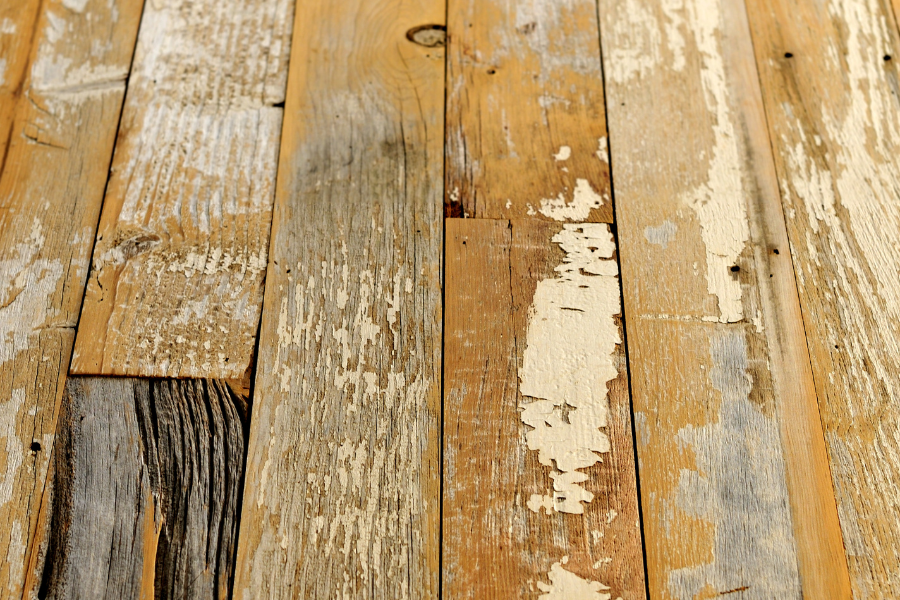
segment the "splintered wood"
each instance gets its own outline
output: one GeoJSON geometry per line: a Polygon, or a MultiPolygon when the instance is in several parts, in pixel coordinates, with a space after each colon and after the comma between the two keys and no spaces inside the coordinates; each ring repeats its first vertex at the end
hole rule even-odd
{"type": "Polygon", "coordinates": [[[551,597],[644,599],[645,590],[628,389],[620,319],[620,291],[613,239],[608,224],[555,224],[532,220],[447,220],[444,396],[445,400],[443,546],[444,598],[525,598],[547,593],[551,597]]]}
{"type": "Polygon", "coordinates": [[[443,91],[444,55],[438,30],[408,37],[406,32],[443,21],[444,3],[434,0],[347,1],[298,3],[265,300],[235,582],[235,598],[437,598],[439,577],[441,300],[443,91]]]}
{"type": "Polygon", "coordinates": [[[214,1],[156,0],[148,3],[143,17],[120,133],[99,230],[71,371],[77,374],[240,379],[251,364],[261,309],[287,69],[293,1],[289,0],[254,0],[236,3],[214,1]]]}
{"type": "Polygon", "coordinates": [[[617,217],[650,592],[652,598],[706,598],[740,592],[741,598],[848,598],[850,589],[804,338],[780,206],[745,12],[742,3],[696,0],[657,3],[649,0],[602,0],[600,12],[617,217]]]}
{"type": "Polygon", "coordinates": [[[513,3],[494,0],[449,0],[448,9],[447,190],[447,211],[450,215],[483,218],[526,217],[573,222],[594,221],[613,222],[603,90],[595,0],[521,0],[513,3]]]}
{"type": "Polygon", "coordinates": [[[21,597],[25,579],[35,575],[25,565],[32,552],[39,508],[43,498],[65,375],[68,368],[93,240],[101,205],[142,4],[139,0],[84,0],[77,2],[46,0],[42,2],[4,2],[0,10],[0,202],[0,557],[0,597],[21,597]]]}

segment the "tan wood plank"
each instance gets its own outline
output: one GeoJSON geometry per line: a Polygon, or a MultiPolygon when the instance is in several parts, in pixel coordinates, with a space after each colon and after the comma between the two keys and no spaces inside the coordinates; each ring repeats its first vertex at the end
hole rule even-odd
{"type": "Polygon", "coordinates": [[[0,165],[4,163],[9,145],[13,122],[16,111],[16,104],[22,96],[23,88],[37,32],[37,22],[40,6],[40,0],[19,0],[15,2],[6,2],[0,5],[0,165]]]}
{"type": "Polygon", "coordinates": [[[897,519],[900,477],[898,424],[900,392],[900,285],[896,276],[900,267],[900,213],[897,203],[900,178],[900,106],[897,99],[900,46],[894,15],[888,1],[806,3],[758,0],[747,2],[793,257],[838,504],[841,527],[856,598],[896,598],[900,593],[900,523],[897,519]]]}
{"type": "Polygon", "coordinates": [[[444,55],[441,46],[422,45],[406,39],[408,30],[443,21],[444,4],[436,0],[299,2],[296,16],[266,294],[262,324],[235,584],[235,598],[337,597],[354,598],[434,598],[439,592],[439,498],[442,200],[444,55]]]}
{"type": "Polygon", "coordinates": [[[443,589],[445,598],[538,598],[545,594],[574,598],[646,598],[634,460],[631,412],[621,324],[620,291],[613,239],[608,224],[563,225],[534,220],[495,220],[449,219],[446,224],[446,253],[444,394],[445,400],[443,534],[443,589]]]}
{"type": "Polygon", "coordinates": [[[232,3],[214,1],[163,0],[150,2],[143,18],[111,176],[102,214],[72,365],[75,374],[241,379],[251,363],[261,308],[287,68],[294,0],[255,0],[232,3]]]}
{"type": "Polygon", "coordinates": [[[494,0],[452,0],[448,2],[447,185],[447,211],[450,215],[483,218],[525,217],[574,222],[593,221],[612,222],[606,124],[595,0],[524,0],[513,2],[494,0]]]}
{"type": "Polygon", "coordinates": [[[659,3],[641,0],[604,0],[599,3],[629,357],[638,444],[639,468],[650,591],[653,598],[708,598],[731,593],[746,598],[848,598],[851,592],[803,330],[744,4],[701,0],[659,3]]]}
{"type": "MultiPolygon", "coordinates": [[[[0,558],[0,596],[20,597],[26,578],[35,575],[25,567],[33,548],[39,510],[44,492],[60,403],[99,214],[142,6],[141,0],[90,0],[78,1],[44,0],[32,32],[23,28],[32,5],[12,3],[22,8],[23,21],[16,21],[14,35],[29,38],[32,49],[27,65],[9,54],[10,77],[22,77],[21,83],[0,107],[11,120],[9,144],[0,175],[0,558]]],[[[9,29],[7,7],[5,3],[0,28],[9,29]]]]}
{"type": "Polygon", "coordinates": [[[66,400],[60,419],[60,431],[54,451],[53,485],[42,561],[41,578],[28,593],[54,598],[228,598],[234,563],[238,515],[244,463],[246,399],[232,392],[226,384],[212,380],[164,380],[72,377],[66,384],[66,400]]]}

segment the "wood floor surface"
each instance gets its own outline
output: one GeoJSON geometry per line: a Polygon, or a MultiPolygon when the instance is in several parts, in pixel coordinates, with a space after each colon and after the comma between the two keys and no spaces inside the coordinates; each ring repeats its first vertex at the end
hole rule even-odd
{"type": "Polygon", "coordinates": [[[0,5],[0,599],[206,598],[652,600],[900,599],[900,0],[4,0],[0,5]]]}

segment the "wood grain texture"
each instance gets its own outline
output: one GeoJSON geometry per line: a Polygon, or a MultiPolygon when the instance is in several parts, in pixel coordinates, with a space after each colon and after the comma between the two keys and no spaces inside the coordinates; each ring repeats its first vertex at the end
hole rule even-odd
{"type": "Polygon", "coordinates": [[[650,593],[653,598],[709,598],[731,592],[743,598],[845,598],[851,595],[833,493],[790,259],[744,5],[710,0],[656,3],[639,0],[601,1],[601,24],[629,357],[631,368],[650,593]]]}
{"type": "Polygon", "coordinates": [[[0,102],[1,127],[9,127],[8,146],[0,170],[0,558],[0,597],[20,597],[26,576],[26,560],[32,549],[56,426],[90,256],[142,6],[140,0],[87,0],[76,2],[45,0],[29,31],[27,11],[36,9],[29,3],[11,3],[23,11],[11,17],[7,2],[0,11],[0,28],[31,46],[26,65],[22,63],[23,46],[1,59],[7,60],[9,82],[19,76],[20,84],[0,102]]]}
{"type": "Polygon", "coordinates": [[[260,316],[286,80],[293,0],[245,0],[238,2],[156,0],[148,4],[141,27],[111,176],[103,210],[72,366],[74,374],[240,379],[250,366],[260,316]]]}
{"type": "Polygon", "coordinates": [[[239,507],[243,477],[247,402],[223,383],[212,380],[161,380],[75,377],[68,379],[57,444],[54,450],[54,484],[42,575],[37,596],[51,598],[228,598],[234,563],[239,507]]]}
{"type": "Polygon", "coordinates": [[[608,153],[596,7],[594,0],[524,0],[516,2],[493,0],[452,0],[448,2],[447,160],[447,210],[450,215],[483,218],[526,217],[574,222],[591,221],[612,222],[608,153]]]}
{"type": "Polygon", "coordinates": [[[0,166],[4,163],[9,144],[17,103],[22,97],[23,89],[37,32],[36,22],[40,12],[40,0],[21,0],[16,2],[5,2],[0,8],[0,166]]]}
{"type": "MultiPolygon", "coordinates": [[[[618,276],[579,275],[589,281],[608,278],[614,302],[602,317],[610,331],[597,327],[583,298],[573,297],[546,312],[541,301],[548,284],[563,289],[571,247],[560,239],[572,230],[544,221],[451,219],[446,222],[446,278],[444,387],[445,403],[443,537],[443,597],[448,598],[536,598],[571,581],[609,596],[577,596],[573,587],[567,597],[646,598],[637,495],[630,401],[621,330],[618,276]],[[581,504],[582,514],[569,513],[561,491],[555,490],[552,510],[535,504],[548,490],[551,478],[561,479],[566,459],[557,454],[552,465],[542,464],[534,435],[549,430],[558,441],[582,447],[596,434],[610,442],[605,450],[593,453],[599,462],[577,471],[587,476],[583,486],[594,498],[581,504]],[[527,415],[543,400],[525,395],[531,351],[548,361],[542,374],[563,390],[573,389],[572,370],[552,349],[553,342],[563,343],[572,362],[588,365],[610,351],[611,378],[594,369],[584,383],[598,386],[583,405],[571,396],[542,416],[535,428],[527,415]],[[607,415],[604,427],[593,432],[575,432],[593,406],[607,415]],[[533,331],[540,321],[553,322],[552,333],[542,344],[533,331]],[[586,355],[570,325],[581,326],[589,341],[586,355]],[[603,339],[610,332],[619,338],[603,339]]],[[[614,256],[600,262],[616,273],[614,256]]],[[[584,281],[570,282],[577,289],[590,290],[584,281]]],[[[595,226],[611,240],[607,224],[595,226]]]]}
{"type": "Polygon", "coordinates": [[[894,15],[887,1],[802,3],[786,1],[752,1],[748,8],[787,223],[835,487],[841,526],[856,598],[893,598],[900,595],[900,525],[896,511],[900,478],[900,408],[900,285],[896,276],[900,268],[900,211],[897,200],[900,189],[900,110],[897,59],[900,47],[894,15]]]}
{"type": "Polygon", "coordinates": [[[433,598],[439,591],[439,499],[443,91],[444,49],[416,44],[405,37],[410,28],[442,22],[444,3],[432,0],[342,0],[334,3],[298,3],[265,301],[235,585],[236,598],[336,597],[355,598],[433,598]]]}

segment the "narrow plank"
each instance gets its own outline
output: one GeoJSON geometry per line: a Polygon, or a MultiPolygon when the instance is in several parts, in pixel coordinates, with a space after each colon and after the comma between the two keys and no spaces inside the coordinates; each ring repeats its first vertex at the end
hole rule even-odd
{"type": "Polygon", "coordinates": [[[214,1],[164,0],[150,3],[143,18],[110,180],[105,201],[72,363],[74,374],[241,379],[250,366],[260,317],[286,79],[293,0],[256,0],[228,3],[214,1]]]}
{"type": "Polygon", "coordinates": [[[445,400],[443,535],[443,597],[448,598],[536,598],[542,593],[569,593],[565,597],[646,598],[634,458],[631,411],[622,334],[620,292],[613,239],[608,224],[562,225],[534,220],[491,220],[451,219],[446,222],[446,258],[444,394],[445,400]],[[576,595],[576,591],[602,592],[600,596],[576,595]]]}
{"type": "Polygon", "coordinates": [[[448,4],[448,52],[446,212],[450,215],[493,219],[523,217],[575,222],[592,221],[612,222],[606,124],[595,0],[523,0],[512,3],[498,0],[451,0],[448,4]]]}
{"type": "Polygon", "coordinates": [[[5,56],[9,76],[22,78],[16,89],[2,101],[2,119],[11,119],[5,157],[0,167],[0,558],[0,595],[20,598],[26,575],[26,564],[33,545],[55,431],[87,271],[142,6],[141,0],[88,0],[80,1],[44,0],[32,31],[24,29],[31,3],[12,3],[22,9],[20,22],[9,17],[8,4],[4,4],[0,27],[28,40],[32,51],[25,66],[19,53],[5,56]]]}
{"type": "Polygon", "coordinates": [[[655,598],[706,598],[740,591],[742,598],[847,598],[851,594],[835,503],[790,258],[744,4],[704,0],[658,3],[641,0],[603,0],[600,13],[624,299],[636,425],[650,594],[655,598]]]}
{"type": "Polygon", "coordinates": [[[7,2],[0,6],[0,165],[4,164],[10,140],[16,104],[22,96],[23,89],[37,32],[37,22],[40,6],[40,0],[21,0],[16,2],[7,2]]]}
{"type": "Polygon", "coordinates": [[[829,454],[854,595],[861,598],[893,598],[900,595],[900,523],[897,518],[900,478],[900,404],[900,286],[895,275],[900,269],[900,213],[897,202],[900,161],[896,149],[900,140],[897,59],[900,55],[900,41],[889,1],[849,2],[830,1],[811,4],[787,1],[752,1],[748,7],[787,224],[829,454]]]}
{"type": "Polygon", "coordinates": [[[438,0],[342,0],[338,2],[298,4],[271,247],[262,325],[235,585],[236,598],[332,597],[375,598],[432,598],[439,592],[439,505],[442,198],[444,55],[441,46],[422,45],[407,38],[408,31],[442,21],[445,6],[438,0]]]}
{"type": "Polygon", "coordinates": [[[223,383],[212,380],[161,380],[75,377],[68,380],[54,459],[52,510],[40,587],[33,591],[43,598],[228,598],[234,562],[243,473],[247,401],[223,383]]]}

